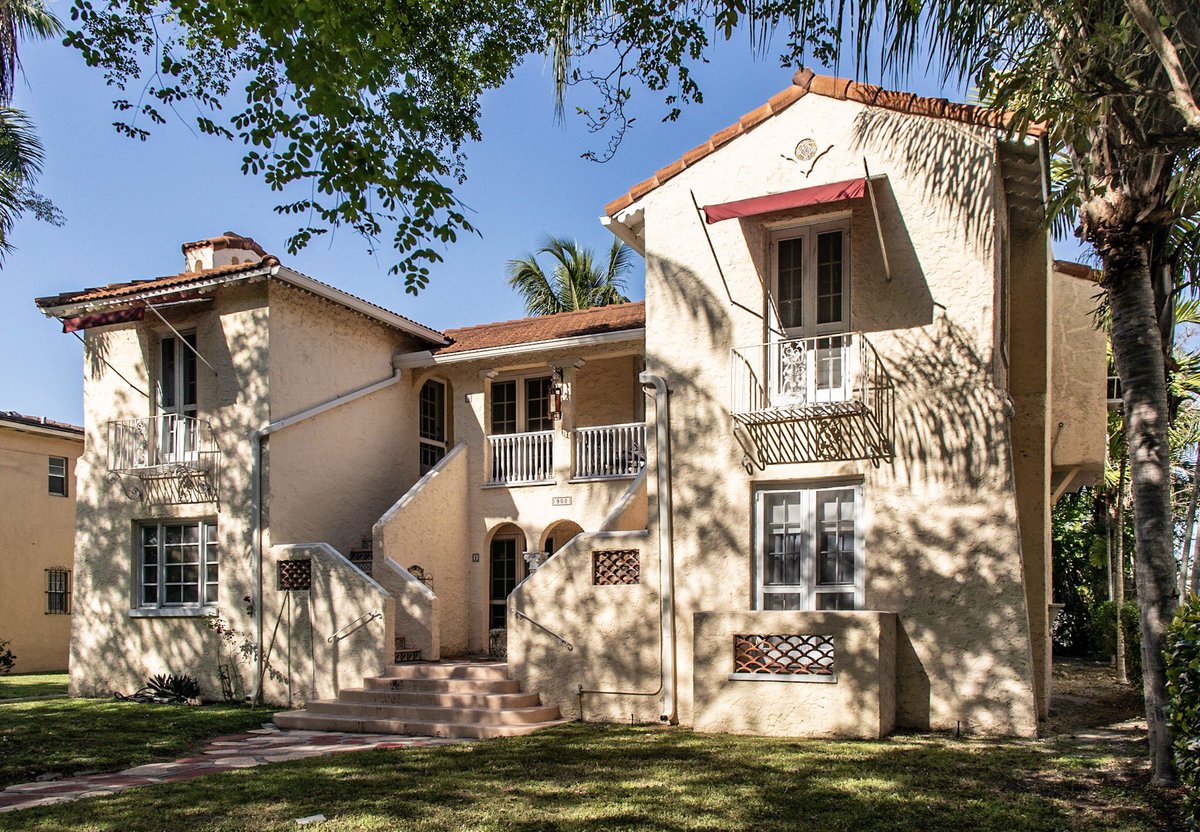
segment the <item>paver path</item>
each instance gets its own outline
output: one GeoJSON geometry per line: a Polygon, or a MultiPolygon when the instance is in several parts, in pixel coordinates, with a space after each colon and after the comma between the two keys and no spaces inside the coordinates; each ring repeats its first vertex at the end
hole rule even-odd
{"type": "Polygon", "coordinates": [[[0,813],[91,797],[109,795],[132,788],[189,779],[234,768],[245,768],[271,763],[344,752],[444,745],[471,741],[458,738],[413,737],[379,734],[358,734],[277,729],[272,725],[242,733],[219,737],[209,741],[200,754],[171,762],[146,764],[115,773],[76,776],[10,786],[0,792],[0,813]]]}

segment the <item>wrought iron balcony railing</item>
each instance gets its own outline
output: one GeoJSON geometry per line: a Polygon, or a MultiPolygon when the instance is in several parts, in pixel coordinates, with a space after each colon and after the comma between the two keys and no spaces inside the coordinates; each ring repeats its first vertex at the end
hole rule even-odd
{"type": "Polygon", "coordinates": [[[174,414],[162,414],[152,417],[108,422],[108,477],[110,481],[119,481],[128,496],[154,505],[213,502],[218,501],[218,478],[221,454],[211,423],[193,416],[174,414]]]}
{"type": "Polygon", "coordinates": [[[731,350],[731,414],[747,430],[741,435],[750,461],[761,467],[770,463],[892,458],[894,422],[894,384],[872,344],[860,333],[841,333],[805,338],[783,339],[731,350]]]}

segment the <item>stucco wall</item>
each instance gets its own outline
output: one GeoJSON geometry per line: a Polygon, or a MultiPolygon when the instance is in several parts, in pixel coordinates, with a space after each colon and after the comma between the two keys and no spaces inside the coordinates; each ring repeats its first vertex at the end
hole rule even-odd
{"type": "MultiPolygon", "coordinates": [[[[252,433],[268,421],[267,331],[266,286],[258,284],[219,291],[214,300],[164,311],[177,330],[195,329],[198,349],[215,368],[215,373],[200,363],[197,377],[199,415],[211,421],[222,452],[219,504],[148,506],[107,480],[108,421],[148,417],[152,410],[146,394],[151,389],[158,337],[170,332],[153,322],[88,330],[84,358],[85,451],[78,461],[77,532],[75,550],[75,602],[71,650],[71,692],[76,695],[109,696],[114,689],[128,693],[141,686],[148,675],[167,672],[192,674],[200,681],[204,697],[219,698],[218,639],[199,614],[139,618],[133,610],[137,522],[155,519],[216,519],[221,557],[218,613],[240,634],[252,633],[252,618],[247,615],[242,597],[253,594],[254,578],[251,514],[252,433]],[[119,370],[123,380],[106,362],[119,370]]],[[[252,674],[246,669],[243,684],[250,684],[252,674]]]]}
{"type": "Polygon", "coordinates": [[[892,732],[895,713],[895,614],[873,612],[740,612],[697,613],[694,617],[695,669],[693,680],[696,730],[783,736],[825,736],[877,738],[892,732]],[[820,677],[788,677],[787,682],[766,677],[730,679],[734,669],[734,638],[736,634],[829,636],[833,641],[835,682],[819,681],[820,677]]]}
{"type": "Polygon", "coordinates": [[[590,360],[575,372],[575,383],[573,388],[576,427],[586,427],[619,424],[641,421],[644,415],[641,390],[637,378],[641,361],[641,355],[627,355],[590,360]]]}
{"type": "Polygon", "coordinates": [[[26,431],[0,423],[0,527],[0,640],[11,640],[10,648],[17,657],[16,673],[67,669],[68,664],[71,615],[46,614],[47,568],[72,570],[75,530],[76,460],[83,451],[83,438],[26,431]],[[66,497],[48,493],[49,456],[67,458],[66,497]]]}
{"type": "Polygon", "coordinates": [[[393,506],[378,521],[373,528],[375,574],[398,602],[397,635],[404,637],[409,645],[421,647],[425,658],[437,658],[443,648],[450,656],[467,653],[469,587],[467,579],[469,518],[469,504],[466,445],[459,444],[432,470],[425,475],[393,506]],[[411,585],[410,578],[383,568],[389,558],[405,569],[416,564],[433,576],[433,587],[436,603],[411,585]]]}
{"type": "Polygon", "coordinates": [[[1055,271],[1052,284],[1052,432],[1053,436],[1052,463],[1056,470],[1082,468],[1073,479],[1072,487],[1092,482],[1103,473],[1107,428],[1106,392],[1107,372],[1105,333],[1095,326],[1094,313],[1098,306],[1099,286],[1090,280],[1055,271]]]}
{"type": "Polygon", "coordinates": [[[510,676],[523,682],[525,689],[539,691],[544,703],[557,705],[565,718],[582,718],[591,721],[655,721],[662,712],[662,649],[659,633],[659,561],[648,531],[582,534],[544,563],[508,596],[508,663],[510,676]],[[629,550],[638,550],[640,581],[635,585],[593,586],[593,553],[598,550],[629,550]],[[559,642],[547,630],[560,636],[570,647],[559,642]],[[518,610],[542,626],[517,615],[518,610]],[[578,695],[581,685],[588,693],[578,695]]]}
{"type": "MultiPolygon", "coordinates": [[[[278,544],[326,542],[344,553],[370,537],[372,525],[417,478],[417,399],[410,386],[402,382],[279,431],[270,437],[269,541],[278,544]]],[[[271,421],[285,418],[393,375],[392,354],[414,348],[413,340],[331,303],[278,283],[270,284],[271,421]]]]}
{"type": "MultiPolygon", "coordinates": [[[[909,727],[1031,734],[1036,730],[1032,664],[1005,394],[993,384],[995,269],[993,248],[996,189],[992,138],[987,131],[932,119],[916,118],[810,95],[642,198],[647,256],[647,371],[665,376],[671,389],[675,547],[679,620],[699,612],[749,609],[752,601],[753,489],[760,484],[862,482],[866,609],[897,613],[897,723],[909,727]],[[873,174],[887,174],[875,187],[892,279],[886,280],[870,205],[864,200],[832,207],[850,211],[851,328],[868,333],[896,384],[895,458],[892,462],[776,465],[746,473],[728,415],[729,348],[765,341],[763,288],[766,226],[755,220],[721,222],[707,227],[721,268],[717,268],[691,194],[703,205],[862,176],[864,156],[873,174]],[[824,154],[813,167],[786,159],[800,138],[812,136],[824,154]]],[[[692,722],[692,643],[680,643],[680,721],[692,722]]],[[[796,222],[831,210],[823,206],[769,219],[773,223],[796,222]]]]}
{"type": "Polygon", "coordinates": [[[393,598],[378,584],[325,543],[272,547],[265,557],[264,602],[267,624],[268,670],[263,692],[270,702],[297,704],[313,699],[334,699],[342,687],[361,687],[363,677],[380,675],[392,659],[390,637],[395,627],[393,598]],[[307,558],[311,564],[311,591],[286,593],[279,588],[277,562],[307,558]]]}

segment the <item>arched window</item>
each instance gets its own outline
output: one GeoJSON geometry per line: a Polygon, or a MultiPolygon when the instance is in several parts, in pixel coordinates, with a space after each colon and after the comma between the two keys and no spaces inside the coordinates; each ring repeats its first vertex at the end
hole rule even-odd
{"type": "Polygon", "coordinates": [[[447,447],[446,414],[446,385],[441,381],[431,378],[422,385],[419,398],[419,451],[420,473],[423,475],[436,466],[446,453],[447,447]]]}

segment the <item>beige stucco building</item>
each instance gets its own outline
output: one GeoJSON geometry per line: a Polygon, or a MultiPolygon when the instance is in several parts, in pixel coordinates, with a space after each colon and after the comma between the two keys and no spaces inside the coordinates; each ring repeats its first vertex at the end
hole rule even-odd
{"type": "Polygon", "coordinates": [[[279,717],[280,724],[454,733],[479,720],[511,733],[566,718],[679,722],[699,729],[796,735],[881,736],[896,727],[1032,735],[1048,711],[1050,688],[1050,505],[1102,472],[1105,432],[1104,338],[1090,326],[1095,286],[1077,269],[1055,269],[1043,220],[1047,152],[1040,128],[1014,134],[1001,114],[798,72],[793,85],[607,206],[603,223],[646,258],[646,302],[439,332],[290,271],[251,240],[233,234],[185,245],[185,273],[40,299],[44,311],[87,333],[86,453],[81,461],[73,690],[95,695],[163,670],[195,673],[205,685],[309,707],[279,717]],[[504,668],[407,663],[504,653],[504,668]],[[229,660],[240,644],[268,656],[264,665],[229,660]],[[225,638],[205,626],[214,613],[236,634],[225,638]]]}
{"type": "Polygon", "coordinates": [[[14,673],[67,670],[71,623],[76,490],[75,477],[76,460],[83,451],[83,430],[77,426],[0,410],[0,612],[0,640],[7,640],[16,658],[14,673]]]}

